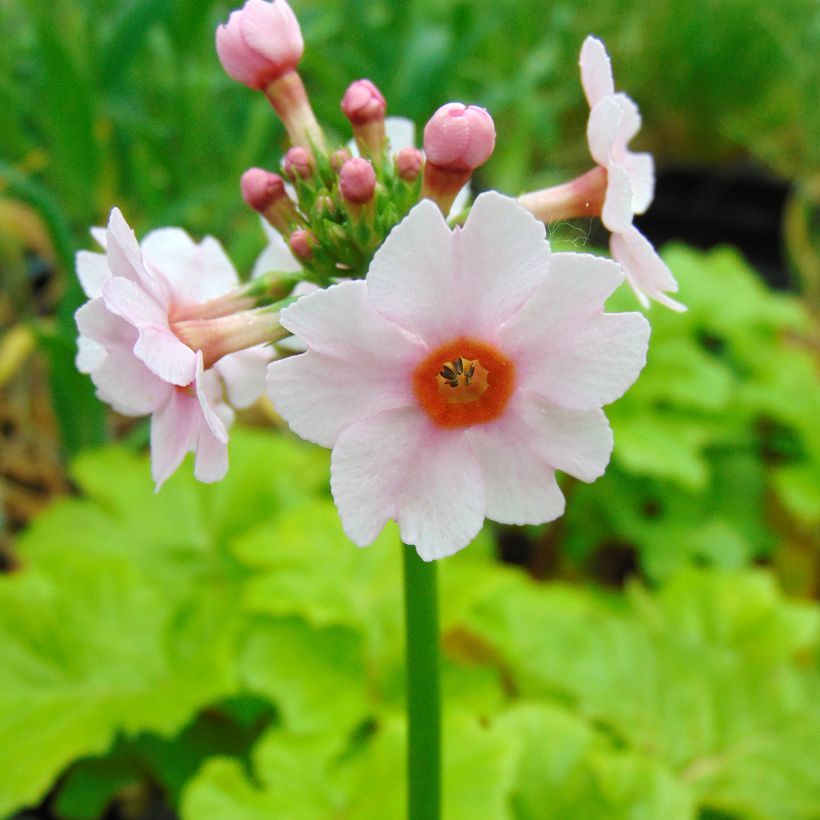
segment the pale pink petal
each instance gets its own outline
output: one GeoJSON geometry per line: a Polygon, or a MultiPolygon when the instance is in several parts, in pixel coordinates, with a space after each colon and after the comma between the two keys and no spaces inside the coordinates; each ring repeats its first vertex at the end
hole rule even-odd
{"type": "Polygon", "coordinates": [[[140,329],[138,339],[133,349],[134,355],[145,363],[150,370],[165,381],[178,386],[188,386],[194,379],[196,360],[194,351],[181,342],[167,327],[156,326],[140,329]]]}
{"type": "Polygon", "coordinates": [[[101,295],[103,285],[111,276],[105,254],[81,250],[76,255],[76,268],[78,277],[82,287],[87,296],[92,299],[101,295]]]}
{"type": "Polygon", "coordinates": [[[227,23],[218,27],[216,34],[216,47],[220,62],[228,75],[237,81],[255,88],[259,87],[263,83],[266,76],[270,71],[269,61],[255,52],[246,45],[241,32],[242,10],[233,10],[230,15],[227,23]]]}
{"type": "Polygon", "coordinates": [[[363,280],[340,283],[325,290],[312,291],[281,312],[280,320],[282,325],[307,343],[309,347],[317,351],[356,361],[362,369],[371,369],[376,377],[383,374],[390,378],[400,362],[415,362],[424,356],[424,348],[396,325],[382,316],[371,303],[368,286],[363,280]]]}
{"type": "Polygon", "coordinates": [[[151,424],[151,468],[156,492],[176,470],[185,456],[192,448],[199,430],[201,419],[201,413],[198,400],[186,391],[172,388],[169,392],[167,401],[153,413],[151,424]]]}
{"type": "Polygon", "coordinates": [[[143,263],[141,251],[133,231],[127,223],[118,208],[113,208],[110,215],[106,239],[107,261],[113,277],[122,277],[135,283],[148,292],[152,298],[166,309],[168,305],[168,295],[161,281],[156,280],[146,269],[143,263]]]}
{"type": "Polygon", "coordinates": [[[108,310],[102,297],[91,300],[80,307],[75,314],[75,321],[82,336],[92,339],[104,348],[109,348],[117,344],[132,346],[137,337],[137,333],[130,323],[108,310]]]}
{"type": "Polygon", "coordinates": [[[394,228],[372,259],[367,277],[369,299],[374,308],[387,318],[431,344],[437,344],[449,328],[458,332],[458,328],[453,326],[453,319],[470,313],[462,309],[464,294],[452,291],[453,272],[455,268],[453,237],[437,205],[426,198],[415,206],[399,225],[394,228]]]}
{"type": "Polygon", "coordinates": [[[226,425],[215,409],[216,404],[221,403],[221,385],[217,374],[211,370],[205,372],[202,351],[197,351],[196,356],[196,373],[194,382],[196,395],[198,400],[203,419],[213,436],[223,443],[227,445],[228,435],[226,425]]]}
{"type": "Polygon", "coordinates": [[[617,134],[617,145],[625,148],[628,144],[640,130],[642,124],[642,120],[637,104],[626,94],[621,92],[614,95],[614,98],[622,110],[622,115],[617,134]]]}
{"type": "Polygon", "coordinates": [[[644,364],[650,325],[637,313],[603,314],[603,302],[624,278],[617,264],[608,260],[580,254],[554,254],[547,280],[517,314],[500,329],[497,339],[500,347],[514,360],[520,389],[529,389],[566,408],[579,409],[594,409],[615,400],[633,383],[644,364]]]}
{"type": "Polygon", "coordinates": [[[607,167],[611,159],[613,149],[622,118],[622,110],[613,97],[609,96],[601,99],[591,110],[587,125],[587,139],[590,153],[595,161],[603,167],[607,167]]]}
{"type": "Polygon", "coordinates": [[[632,227],[622,234],[613,234],[610,239],[610,248],[613,258],[623,266],[628,282],[644,306],[648,306],[647,297],[653,299],[675,311],[682,312],[687,311],[687,307],[668,296],[667,292],[677,293],[678,284],[668,267],[659,256],[652,245],[636,228],[632,227]]]}
{"type": "Polygon", "coordinates": [[[632,194],[631,211],[635,214],[643,214],[652,202],[654,195],[655,182],[654,161],[651,154],[627,152],[616,159],[618,164],[624,168],[628,175],[632,194]]]}
{"type": "Polygon", "coordinates": [[[535,445],[533,429],[523,421],[515,407],[510,407],[501,418],[488,424],[475,426],[464,431],[480,464],[485,493],[486,516],[500,523],[513,524],[538,524],[553,520],[564,512],[564,498],[556,482],[553,468],[542,456],[535,445]]]}
{"type": "Polygon", "coordinates": [[[303,268],[293,255],[281,235],[266,222],[262,219],[262,224],[269,243],[257,259],[252,272],[252,279],[270,272],[291,273],[299,273],[303,268]]]}
{"type": "Polygon", "coordinates": [[[603,43],[591,35],[584,40],[579,61],[584,92],[591,109],[604,97],[614,93],[614,85],[610,60],[603,43]]]}
{"type": "Polygon", "coordinates": [[[303,51],[303,39],[298,21],[288,4],[282,0],[267,3],[263,0],[248,0],[243,7],[240,19],[240,29],[242,37],[249,48],[274,63],[283,67],[297,65],[303,51]]]}
{"type": "Polygon", "coordinates": [[[108,350],[104,361],[95,368],[91,374],[99,398],[112,406],[115,411],[125,415],[134,416],[146,415],[153,412],[165,402],[169,394],[175,388],[158,378],[138,359],[134,356],[130,349],[118,346],[108,350]]]}
{"type": "Polygon", "coordinates": [[[211,237],[206,237],[198,244],[181,228],[162,228],[151,232],[142,240],[141,247],[145,265],[151,273],[167,282],[174,306],[189,305],[201,303],[220,296],[238,285],[239,281],[236,271],[219,242],[211,237]]]}
{"type": "Polygon", "coordinates": [[[601,216],[602,222],[609,231],[615,233],[627,230],[632,223],[633,211],[632,207],[633,195],[629,175],[625,169],[614,162],[610,162],[607,171],[607,188],[601,216]]]}
{"type": "Polygon", "coordinates": [[[94,240],[105,250],[107,246],[107,229],[99,226],[90,227],[89,231],[94,240]]]}
{"type": "Polygon", "coordinates": [[[228,399],[233,406],[242,409],[250,406],[264,393],[267,367],[274,356],[273,347],[266,345],[260,345],[225,356],[218,361],[213,368],[223,380],[228,399]]]}
{"type": "Polygon", "coordinates": [[[613,449],[613,436],[606,416],[601,409],[583,410],[569,410],[547,401],[537,394],[527,391],[520,391],[515,410],[529,430],[528,446],[552,467],[587,482],[591,482],[603,475],[613,449]]]}
{"type": "Polygon", "coordinates": [[[489,192],[479,196],[463,229],[450,232],[437,208],[428,200],[422,201],[388,237],[373,259],[367,278],[368,294],[375,309],[432,346],[458,336],[487,336],[522,305],[543,277],[550,256],[544,226],[512,199],[489,192]]]}
{"type": "Polygon", "coordinates": [[[168,319],[166,309],[138,284],[131,280],[117,276],[110,279],[103,287],[102,295],[108,310],[124,319],[137,329],[156,326],[168,328],[168,319]]]}
{"type": "Polygon", "coordinates": [[[103,363],[106,357],[106,352],[104,347],[94,340],[89,337],[80,335],[77,341],[77,353],[75,359],[75,365],[81,373],[89,374],[103,363]]]}
{"type": "Polygon", "coordinates": [[[467,439],[459,432],[437,430],[416,408],[401,408],[388,411],[344,430],[333,450],[331,466],[331,487],[345,531],[352,540],[361,546],[371,543],[389,518],[398,519],[402,541],[415,546],[425,561],[451,554],[467,545],[478,532],[483,522],[484,494],[480,469],[467,439]]]}
{"type": "Polygon", "coordinates": [[[214,483],[224,478],[228,469],[228,451],[227,444],[214,434],[208,425],[203,423],[200,428],[195,447],[195,454],[194,475],[196,479],[204,483],[214,483]]]}
{"type": "Polygon", "coordinates": [[[415,405],[408,368],[389,359],[382,362],[374,351],[365,361],[338,358],[310,350],[304,354],[273,362],[268,367],[268,394],[275,408],[297,435],[326,447],[332,447],[346,428],[389,409],[415,405]]]}

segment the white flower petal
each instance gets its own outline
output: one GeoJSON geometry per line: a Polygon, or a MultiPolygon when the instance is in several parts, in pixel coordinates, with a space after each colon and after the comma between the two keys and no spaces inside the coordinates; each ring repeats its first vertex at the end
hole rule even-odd
{"type": "Polygon", "coordinates": [[[214,434],[210,427],[206,424],[201,424],[195,447],[195,454],[194,475],[196,479],[204,483],[213,483],[221,480],[226,475],[228,468],[228,451],[227,444],[214,434]]]}
{"type": "Polygon", "coordinates": [[[154,230],[144,237],[141,246],[145,266],[155,277],[163,279],[169,286],[173,303],[178,306],[198,304],[220,296],[238,285],[239,281],[236,271],[218,241],[211,237],[206,237],[198,244],[181,228],[170,227],[154,230]]]}
{"type": "Polygon", "coordinates": [[[601,98],[614,93],[614,85],[610,60],[602,41],[590,35],[584,41],[580,55],[579,63],[581,70],[581,77],[585,95],[591,109],[595,106],[601,98]]]}
{"type": "Polygon", "coordinates": [[[594,409],[615,400],[633,383],[644,364],[650,325],[637,313],[603,314],[603,302],[624,277],[616,264],[608,260],[581,254],[554,254],[547,280],[517,314],[501,328],[497,338],[501,348],[515,362],[519,388],[532,390],[563,407],[578,409],[594,409]]]}
{"type": "Polygon", "coordinates": [[[611,160],[612,154],[622,117],[622,110],[613,97],[608,96],[602,98],[591,110],[587,126],[587,139],[590,152],[594,160],[600,165],[606,168],[611,160]]]}
{"type": "Polygon", "coordinates": [[[392,408],[405,407],[415,403],[409,373],[405,367],[394,367],[390,360],[380,361],[374,352],[367,362],[355,359],[342,359],[313,351],[273,362],[268,367],[268,394],[277,412],[286,420],[293,431],[303,438],[327,447],[333,447],[342,432],[352,425],[392,408]]]}
{"type": "Polygon", "coordinates": [[[600,409],[586,410],[569,410],[549,402],[537,394],[521,390],[517,411],[529,430],[528,446],[552,467],[587,482],[591,482],[603,475],[610,458],[613,446],[612,432],[605,414],[600,409]]]}
{"type": "Polygon", "coordinates": [[[626,93],[620,92],[613,96],[623,112],[617,135],[617,144],[625,148],[630,141],[640,130],[642,123],[642,119],[637,105],[626,93]]]}
{"type": "Polygon", "coordinates": [[[607,188],[601,216],[602,222],[609,231],[615,233],[626,231],[632,223],[633,211],[633,195],[629,175],[625,169],[614,162],[610,162],[607,171],[607,188]]]}
{"type": "Polygon", "coordinates": [[[221,385],[217,374],[211,370],[205,372],[202,351],[196,351],[196,367],[194,383],[196,395],[204,422],[217,439],[227,445],[228,435],[225,423],[215,410],[215,405],[221,402],[221,385]]]}
{"type": "Polygon", "coordinates": [[[105,304],[109,311],[122,318],[138,329],[145,327],[160,326],[168,327],[167,311],[148,293],[137,283],[129,279],[117,276],[112,278],[104,285],[102,293],[105,304]]]}
{"type": "Polygon", "coordinates": [[[76,253],[76,268],[78,277],[85,293],[91,299],[100,297],[104,283],[111,277],[111,272],[108,266],[105,254],[82,250],[76,253]]]}
{"type": "Polygon", "coordinates": [[[80,335],[77,340],[77,353],[75,357],[75,365],[80,373],[90,374],[95,368],[100,366],[104,361],[106,356],[106,352],[104,347],[96,341],[86,336],[80,335]]]}
{"type": "Polygon", "coordinates": [[[371,543],[389,518],[398,519],[402,540],[415,546],[423,559],[430,560],[450,554],[466,546],[479,531],[483,521],[484,495],[480,469],[464,434],[434,429],[416,408],[402,408],[388,411],[344,430],[333,450],[331,472],[331,487],[345,531],[352,540],[361,546],[371,543]]]}
{"type": "Polygon", "coordinates": [[[618,157],[617,161],[628,173],[632,195],[631,209],[634,214],[643,214],[653,201],[655,185],[654,161],[651,154],[626,152],[623,156],[618,157]]]}
{"type": "Polygon", "coordinates": [[[171,389],[166,402],[153,413],[151,424],[151,470],[157,492],[178,467],[185,456],[192,448],[199,430],[200,416],[199,404],[197,399],[180,390],[171,389]]]}
{"type": "Polygon", "coordinates": [[[486,516],[500,523],[513,524],[538,524],[553,520],[563,513],[565,504],[563,496],[556,482],[554,471],[534,445],[532,428],[523,421],[514,407],[509,407],[504,416],[494,422],[469,428],[465,433],[480,464],[486,499],[486,516]]]}
{"type": "Polygon", "coordinates": [[[686,306],[666,295],[667,292],[677,292],[678,285],[672,273],[651,244],[636,228],[632,227],[622,234],[613,234],[610,239],[610,249],[613,258],[623,266],[629,284],[642,304],[646,307],[650,298],[677,312],[683,312],[687,310],[686,306]]]}
{"type": "Polygon", "coordinates": [[[380,313],[433,346],[459,336],[487,337],[522,305],[543,278],[549,256],[544,226],[512,199],[490,192],[479,196],[463,229],[450,232],[437,207],[427,199],[419,203],[391,233],[373,258],[367,278],[368,293],[372,304],[380,313]]]}
{"type": "Polygon", "coordinates": [[[416,129],[415,124],[412,120],[402,117],[387,117],[385,120],[385,130],[389,145],[390,156],[393,156],[401,150],[410,147],[415,147],[415,137],[416,129]]]}
{"type": "Polygon", "coordinates": [[[187,386],[195,379],[196,355],[193,350],[183,343],[167,328],[157,326],[140,329],[138,338],[133,349],[134,355],[143,362],[154,373],[165,381],[178,386],[187,386]]]}
{"type": "Polygon", "coordinates": [[[222,357],[213,367],[223,380],[228,399],[233,406],[240,409],[251,406],[265,391],[266,368],[274,356],[274,349],[268,345],[259,345],[222,357]]]}
{"type": "Polygon", "coordinates": [[[106,250],[107,262],[113,277],[122,277],[133,282],[148,292],[165,309],[168,305],[169,295],[164,284],[148,272],[144,265],[140,247],[133,231],[127,223],[117,207],[111,210],[106,238],[106,250]]]}

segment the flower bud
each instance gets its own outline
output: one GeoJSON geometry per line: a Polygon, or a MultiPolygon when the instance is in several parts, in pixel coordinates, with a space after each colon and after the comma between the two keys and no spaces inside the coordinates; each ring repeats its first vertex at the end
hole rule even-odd
{"type": "Polygon", "coordinates": [[[416,180],[421,171],[424,161],[424,157],[421,151],[412,147],[402,148],[396,155],[395,158],[396,169],[400,177],[407,182],[412,182],[416,180]]]}
{"type": "Polygon", "coordinates": [[[471,172],[484,163],[492,153],[495,142],[495,128],[492,118],[485,109],[475,106],[466,106],[460,103],[449,103],[439,108],[424,128],[424,148],[428,163],[445,169],[471,172]]]}
{"type": "Polygon", "coordinates": [[[353,158],[344,163],[339,175],[341,192],[345,200],[355,205],[361,205],[367,203],[373,196],[376,183],[376,176],[372,164],[363,158],[353,158]]]}
{"type": "Polygon", "coordinates": [[[340,148],[331,152],[330,157],[329,157],[331,166],[335,172],[339,172],[346,161],[351,158],[350,152],[344,148],[340,148]]]}
{"type": "Polygon", "coordinates": [[[312,255],[312,250],[316,242],[315,236],[309,231],[305,229],[298,229],[291,234],[289,240],[290,246],[294,254],[301,259],[308,260],[312,255]]]}
{"type": "Polygon", "coordinates": [[[287,177],[294,182],[298,179],[308,179],[313,175],[315,164],[314,160],[309,151],[302,147],[297,146],[289,149],[285,155],[284,162],[284,170],[287,177]]]}
{"type": "Polygon", "coordinates": [[[247,204],[255,210],[262,213],[278,199],[286,195],[284,182],[280,176],[260,168],[250,168],[241,176],[241,187],[242,195],[247,204]]]}
{"type": "Polygon", "coordinates": [[[354,82],[348,87],[343,97],[341,104],[343,112],[353,126],[362,125],[375,121],[384,119],[386,108],[386,102],[384,97],[375,85],[369,79],[363,79],[354,82]]]}
{"type": "Polygon", "coordinates": [[[459,190],[469,181],[473,171],[485,162],[492,153],[495,142],[495,130],[493,120],[487,111],[477,106],[466,106],[461,103],[448,103],[440,108],[427,123],[424,132],[424,146],[426,158],[421,196],[434,200],[446,216],[459,190]]]}
{"type": "Polygon", "coordinates": [[[254,89],[262,90],[280,77],[296,68],[302,55],[304,46],[299,23],[286,0],[247,0],[243,8],[232,12],[227,23],[219,26],[216,35],[216,48],[224,69],[232,78],[254,89]]]}
{"type": "Polygon", "coordinates": [[[242,175],[241,182],[242,195],[248,205],[256,210],[277,230],[281,233],[287,232],[294,223],[299,224],[302,220],[294,202],[290,198],[287,192],[284,181],[279,175],[257,168],[251,168],[242,175]]]}
{"type": "Polygon", "coordinates": [[[342,110],[353,126],[354,138],[361,154],[370,158],[378,164],[382,161],[386,139],[384,119],[386,108],[385,98],[371,80],[363,79],[354,82],[347,88],[341,103],[342,110]]]}

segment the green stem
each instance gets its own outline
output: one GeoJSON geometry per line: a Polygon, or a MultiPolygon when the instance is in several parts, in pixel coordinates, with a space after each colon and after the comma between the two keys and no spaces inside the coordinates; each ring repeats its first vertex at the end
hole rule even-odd
{"type": "Polygon", "coordinates": [[[406,676],[408,732],[407,782],[408,794],[408,820],[439,820],[441,807],[440,751],[441,747],[441,714],[439,684],[439,643],[436,562],[423,562],[414,548],[403,545],[404,559],[406,638],[406,676]]]}

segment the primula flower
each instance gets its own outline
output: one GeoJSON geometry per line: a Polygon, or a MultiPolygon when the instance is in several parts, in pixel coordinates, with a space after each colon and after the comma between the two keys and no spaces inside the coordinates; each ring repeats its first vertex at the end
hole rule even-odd
{"type": "Polygon", "coordinates": [[[612,434],[601,407],[619,397],[634,382],[644,363],[650,326],[639,313],[606,314],[602,304],[624,277],[616,263],[587,255],[550,253],[544,226],[513,201],[493,192],[480,195],[463,227],[450,230],[437,206],[428,200],[416,205],[376,252],[365,280],[349,281],[307,295],[281,313],[281,323],[305,342],[308,352],[270,364],[267,383],[273,404],[297,435],[332,449],[331,488],[347,535],[361,547],[373,541],[389,518],[397,520],[403,541],[414,545],[425,561],[446,556],[466,546],[480,530],[485,516],[502,523],[538,524],[562,515],[565,501],[554,477],[558,469],[590,482],[603,473],[612,449],[612,434]]]}
{"type": "Polygon", "coordinates": [[[79,331],[77,367],[91,376],[100,398],[122,414],[137,416],[151,414],[152,474],[158,488],[174,472],[188,451],[195,451],[195,476],[206,483],[222,479],[227,468],[227,430],[234,413],[222,398],[223,387],[231,402],[239,407],[249,406],[264,389],[264,369],[272,355],[260,345],[222,357],[206,370],[205,354],[186,345],[176,334],[174,318],[201,304],[213,305],[238,285],[237,274],[218,242],[209,237],[197,245],[182,229],[163,228],[148,234],[140,245],[118,209],[112,211],[107,231],[93,228],[92,233],[106,253],[80,251],[77,256],[77,274],[90,301],[77,311],[76,319],[79,331]]]}
{"type": "MultiPolygon", "coordinates": [[[[652,202],[655,182],[653,157],[649,154],[630,152],[628,145],[641,128],[641,118],[637,105],[623,92],[615,93],[611,64],[603,43],[589,35],[583,44],[579,61],[583,88],[590,107],[587,136],[590,153],[606,177],[601,214],[601,221],[611,233],[610,248],[613,258],[622,264],[628,281],[644,307],[648,307],[650,298],[674,310],[685,311],[686,307],[668,296],[666,292],[676,292],[678,287],[673,275],[649,242],[632,223],[634,214],[643,214],[652,202]]],[[[596,187],[593,171],[586,179],[588,184],[596,187]]]]}

